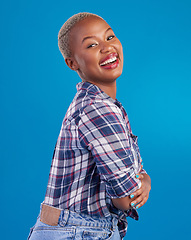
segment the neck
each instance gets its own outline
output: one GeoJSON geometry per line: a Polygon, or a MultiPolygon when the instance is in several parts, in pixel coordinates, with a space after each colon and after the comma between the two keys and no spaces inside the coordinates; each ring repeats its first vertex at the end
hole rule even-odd
{"type": "Polygon", "coordinates": [[[111,83],[106,83],[108,84],[104,83],[98,83],[100,82],[96,83],[98,82],[88,81],[91,83],[97,86],[98,87],[109,96],[115,100],[116,98],[116,81],[114,81],[111,83]]]}

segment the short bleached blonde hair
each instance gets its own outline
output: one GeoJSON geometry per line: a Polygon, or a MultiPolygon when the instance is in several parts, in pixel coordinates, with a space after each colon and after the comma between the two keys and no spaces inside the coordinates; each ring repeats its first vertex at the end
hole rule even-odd
{"type": "Polygon", "coordinates": [[[85,19],[85,18],[92,17],[90,16],[98,17],[102,19],[101,17],[95,14],[86,12],[82,12],[77,14],[76,14],[69,18],[63,25],[60,30],[58,34],[58,44],[60,51],[62,54],[64,58],[71,57],[72,53],[72,52],[70,48],[70,36],[69,36],[72,29],[77,23],[85,19]]]}

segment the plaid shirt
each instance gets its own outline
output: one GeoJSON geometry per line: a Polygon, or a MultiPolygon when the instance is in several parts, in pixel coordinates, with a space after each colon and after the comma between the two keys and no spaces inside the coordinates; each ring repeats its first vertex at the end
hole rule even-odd
{"type": "Polygon", "coordinates": [[[138,220],[138,215],[135,209],[131,209],[127,211],[123,212],[117,209],[112,205],[111,198],[117,198],[126,197],[136,190],[141,186],[141,182],[134,177],[140,170],[140,161],[141,159],[137,142],[137,138],[132,133],[127,115],[123,107],[119,101],[113,99],[96,86],[88,82],[81,82],[77,84],[77,93],[74,98],[68,109],[62,124],[61,130],[56,144],[52,161],[48,184],[44,203],[62,209],[68,209],[93,216],[106,217],[111,216],[111,213],[117,214],[119,221],[119,228],[122,239],[127,231],[127,215],[138,220]]]}

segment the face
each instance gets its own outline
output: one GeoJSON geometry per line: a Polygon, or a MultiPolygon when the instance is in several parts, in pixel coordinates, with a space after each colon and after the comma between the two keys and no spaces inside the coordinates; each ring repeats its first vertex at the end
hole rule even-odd
{"type": "Polygon", "coordinates": [[[93,83],[108,84],[114,81],[121,75],[123,67],[123,55],[122,46],[120,42],[109,25],[105,21],[100,18],[96,17],[88,17],[75,25],[71,32],[70,37],[70,45],[72,52],[72,57],[66,60],[67,65],[72,69],[77,71],[79,75],[83,81],[88,81],[93,83]]]}

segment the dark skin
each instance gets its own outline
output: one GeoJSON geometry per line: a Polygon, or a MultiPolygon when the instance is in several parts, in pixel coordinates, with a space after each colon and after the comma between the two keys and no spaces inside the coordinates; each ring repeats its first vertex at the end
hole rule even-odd
{"type": "Polygon", "coordinates": [[[124,211],[129,209],[132,207],[131,204],[134,203],[134,207],[135,205],[137,209],[141,207],[147,202],[149,195],[149,193],[151,189],[151,180],[148,174],[139,174],[139,178],[137,179],[140,179],[142,184],[141,183],[141,188],[136,191],[133,193],[131,195],[133,194],[134,196],[133,198],[129,198],[131,197],[129,196],[122,198],[111,199],[114,205],[114,206],[124,211]]]}
{"type": "Polygon", "coordinates": [[[93,17],[88,18],[76,24],[72,30],[70,34],[70,47],[72,50],[72,56],[65,59],[66,64],[73,70],[77,71],[82,81],[87,81],[92,83],[97,86],[114,99],[116,98],[116,79],[121,75],[123,66],[123,55],[122,46],[119,40],[115,35],[113,31],[107,23],[101,19],[93,17]],[[100,66],[100,62],[108,56],[108,54],[111,54],[116,52],[119,63],[116,68],[110,69],[105,69],[104,67],[100,66]]]}
{"type": "MultiPolygon", "coordinates": [[[[91,16],[86,19],[81,21],[75,25],[71,31],[70,36],[70,47],[72,51],[72,56],[65,59],[66,64],[73,70],[77,72],[83,82],[87,81],[97,86],[108,95],[112,98],[116,100],[116,79],[122,74],[123,64],[123,55],[122,46],[119,40],[115,35],[111,28],[103,19],[96,17],[91,16]],[[109,58],[116,58],[115,61],[106,65],[102,65],[104,61],[109,58]]],[[[151,180],[148,174],[142,174],[140,171],[138,178],[141,182],[141,187],[133,193],[134,197],[127,196],[122,198],[118,198],[112,199],[114,206],[122,210],[128,210],[131,206],[132,202],[138,208],[142,207],[146,203],[148,199],[151,188],[151,180]]]]}

